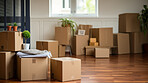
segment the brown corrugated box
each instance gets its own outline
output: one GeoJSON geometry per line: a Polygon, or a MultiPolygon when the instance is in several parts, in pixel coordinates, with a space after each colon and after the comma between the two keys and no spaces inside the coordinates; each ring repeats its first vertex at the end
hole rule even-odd
{"type": "Polygon", "coordinates": [[[96,38],[90,38],[90,42],[96,42],[96,38]]]}
{"type": "Polygon", "coordinates": [[[81,60],[80,59],[72,58],[68,58],[64,57],[66,58],[52,58],[51,61],[52,75],[53,79],[60,81],[69,81],[81,79],[81,60]]]}
{"type": "MultiPolygon", "coordinates": [[[[89,35],[90,34],[90,30],[92,27],[92,25],[83,25],[81,23],[77,29],[78,30],[85,30],[85,35],[89,35]]],[[[77,32],[78,32],[78,31],[77,30],[77,32]]]]}
{"type": "Polygon", "coordinates": [[[98,42],[91,42],[90,41],[89,46],[98,46],[98,42]]]}
{"type": "Polygon", "coordinates": [[[66,46],[62,45],[59,45],[59,57],[64,57],[65,56],[65,52],[66,46]]]}
{"type": "Polygon", "coordinates": [[[17,66],[15,65],[14,64],[15,59],[14,61],[15,58],[15,53],[13,52],[0,52],[0,79],[5,79],[6,80],[12,78],[13,78],[15,73],[14,72],[14,68],[17,66]]]}
{"type": "Polygon", "coordinates": [[[51,52],[53,58],[59,57],[58,56],[58,41],[54,40],[38,40],[40,41],[36,41],[36,48],[40,50],[47,50],[51,52]]]}
{"type": "Polygon", "coordinates": [[[95,58],[109,58],[110,52],[110,48],[95,48],[95,58]]]}
{"type": "Polygon", "coordinates": [[[110,48],[110,54],[112,54],[111,50],[112,48],[116,48],[116,46],[111,47],[107,46],[85,46],[85,55],[95,55],[95,48],[110,48]]]}
{"type": "Polygon", "coordinates": [[[117,46],[117,48],[112,49],[112,53],[115,54],[129,54],[130,52],[130,47],[129,34],[127,33],[117,33],[119,34],[114,34],[113,38],[114,36],[114,46],[117,46]],[[116,51],[115,52],[115,50],[116,50],[116,51]]]}
{"type": "Polygon", "coordinates": [[[138,15],[140,14],[136,13],[127,13],[123,14],[120,14],[119,17],[119,32],[140,32],[140,22],[138,20],[138,15]]]}
{"type": "Polygon", "coordinates": [[[15,32],[11,31],[7,32],[8,31],[4,32],[0,32],[0,50],[3,51],[17,51],[22,50],[22,46],[23,42],[22,32],[15,32]]]}
{"type": "Polygon", "coordinates": [[[56,39],[59,43],[60,46],[60,44],[65,45],[70,45],[71,43],[71,28],[69,27],[55,27],[55,41],[56,39]]]}
{"type": "Polygon", "coordinates": [[[18,71],[17,69],[18,75],[18,79],[21,81],[25,81],[38,80],[42,80],[47,79],[48,75],[48,57],[36,58],[21,58],[17,57],[17,67],[18,71]]]}
{"type": "Polygon", "coordinates": [[[89,36],[87,35],[76,35],[75,37],[74,35],[72,49],[72,53],[76,55],[84,55],[84,47],[87,46],[88,46],[88,44],[89,36]]]}
{"type": "Polygon", "coordinates": [[[142,45],[146,43],[148,43],[148,35],[144,35],[144,33],[142,32],[138,32],[134,33],[130,33],[130,49],[131,53],[142,53],[142,45]]]}
{"type": "Polygon", "coordinates": [[[96,38],[98,43],[99,43],[99,46],[111,46],[112,48],[113,44],[113,29],[111,28],[92,28],[90,32],[91,32],[91,38],[96,38]]]}

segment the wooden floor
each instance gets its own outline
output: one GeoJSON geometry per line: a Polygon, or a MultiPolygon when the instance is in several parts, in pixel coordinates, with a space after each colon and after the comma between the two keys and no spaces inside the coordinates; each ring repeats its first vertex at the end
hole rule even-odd
{"type": "MultiPolygon", "coordinates": [[[[110,59],[95,59],[94,57],[90,56],[77,56],[78,59],[79,57],[82,61],[82,75],[81,80],[66,82],[62,82],[65,83],[106,83],[106,82],[110,83],[114,83],[118,82],[123,83],[148,83],[148,54],[135,54],[133,55],[111,55],[110,59]]],[[[47,80],[41,81],[21,82],[20,82],[16,80],[10,80],[4,81],[6,80],[0,80],[0,83],[61,83],[57,81],[51,81],[47,80]]]]}

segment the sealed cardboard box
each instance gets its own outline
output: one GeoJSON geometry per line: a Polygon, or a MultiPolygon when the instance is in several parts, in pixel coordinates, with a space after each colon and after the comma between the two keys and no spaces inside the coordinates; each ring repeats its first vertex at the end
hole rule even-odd
{"type": "Polygon", "coordinates": [[[144,35],[144,33],[142,32],[138,32],[134,33],[130,33],[130,49],[131,53],[142,53],[142,45],[146,43],[148,43],[148,35],[144,35]]]}
{"type": "Polygon", "coordinates": [[[51,61],[52,75],[53,79],[60,81],[69,81],[81,79],[81,60],[76,58],[64,57],[62,58],[52,58],[51,61]]]}
{"type": "Polygon", "coordinates": [[[80,24],[78,28],[78,30],[85,30],[85,35],[89,35],[90,34],[90,30],[92,27],[92,25],[84,25],[80,24]]]}
{"type": "Polygon", "coordinates": [[[96,42],[96,38],[90,38],[90,42],[96,42]]]}
{"type": "Polygon", "coordinates": [[[59,43],[60,46],[60,44],[65,45],[70,45],[71,43],[71,28],[69,27],[55,27],[55,41],[56,39],[59,43]]]}
{"type": "Polygon", "coordinates": [[[84,55],[84,47],[87,46],[88,46],[88,44],[89,36],[87,35],[76,35],[75,37],[74,35],[73,42],[72,50],[73,54],[78,55],[84,55]]]}
{"type": "Polygon", "coordinates": [[[22,32],[15,32],[11,31],[7,32],[8,31],[4,32],[0,32],[0,50],[3,51],[17,51],[22,50],[22,46],[23,42],[22,32]]]}
{"type": "Polygon", "coordinates": [[[113,44],[113,29],[111,28],[92,28],[91,31],[91,38],[96,38],[98,43],[99,43],[99,46],[111,46],[112,48],[113,44]]]}
{"type": "Polygon", "coordinates": [[[98,46],[98,42],[91,42],[90,41],[89,46],[98,46]]]}
{"type": "Polygon", "coordinates": [[[65,52],[66,46],[62,45],[59,45],[59,57],[64,57],[65,56],[65,52]]]}
{"type": "Polygon", "coordinates": [[[38,40],[40,41],[36,41],[36,48],[40,50],[47,50],[51,52],[53,58],[59,57],[58,56],[58,41],[54,40],[38,40]]]}
{"type": "Polygon", "coordinates": [[[15,53],[13,52],[0,52],[0,79],[5,79],[6,80],[14,77],[14,67],[16,67],[14,64],[15,57],[15,53]]]}
{"type": "Polygon", "coordinates": [[[110,48],[95,48],[95,58],[109,58],[110,52],[110,48]]]}
{"type": "Polygon", "coordinates": [[[113,51],[114,49],[113,54],[129,54],[130,52],[130,47],[129,34],[127,33],[117,33],[119,34],[114,34],[113,38],[114,36],[114,46],[117,46],[117,48],[113,49],[113,51]],[[115,52],[115,50],[116,50],[116,51],[115,52]]]}
{"type": "Polygon", "coordinates": [[[111,47],[107,46],[85,46],[85,55],[95,55],[95,48],[110,48],[110,54],[112,54],[112,53],[111,49],[114,48],[116,48],[116,46],[111,47]]]}
{"type": "Polygon", "coordinates": [[[18,56],[17,60],[18,78],[20,81],[25,81],[38,80],[42,80],[47,79],[48,69],[48,58],[47,57],[37,58],[19,58],[18,56]]]}
{"type": "Polygon", "coordinates": [[[120,14],[119,17],[119,32],[140,32],[140,22],[138,20],[138,15],[140,14],[136,13],[127,13],[123,14],[120,14]]]}

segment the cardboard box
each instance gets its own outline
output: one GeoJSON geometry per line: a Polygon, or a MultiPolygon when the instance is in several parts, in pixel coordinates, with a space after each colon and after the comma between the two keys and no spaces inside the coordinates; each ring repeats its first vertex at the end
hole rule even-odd
{"type": "Polygon", "coordinates": [[[60,81],[68,81],[81,79],[81,60],[79,59],[67,57],[62,57],[64,58],[52,58],[51,60],[51,65],[52,63],[51,67],[52,69],[51,72],[52,70],[52,75],[53,79],[60,81]]]}
{"type": "Polygon", "coordinates": [[[111,49],[114,48],[116,48],[116,46],[111,47],[107,46],[85,46],[85,55],[95,55],[95,48],[110,48],[110,54],[112,54],[112,53],[111,49]]]}
{"type": "Polygon", "coordinates": [[[119,32],[140,32],[140,23],[138,19],[138,15],[140,14],[137,13],[127,13],[123,14],[120,14],[119,17],[119,32]]]}
{"type": "Polygon", "coordinates": [[[19,58],[18,56],[17,60],[18,78],[20,81],[25,81],[38,80],[42,80],[47,79],[48,73],[48,58],[47,57],[37,58],[19,58]]]}
{"type": "Polygon", "coordinates": [[[15,32],[11,31],[7,32],[8,31],[4,32],[0,32],[0,50],[3,51],[17,51],[22,50],[23,41],[22,32],[15,32]]]}
{"type": "Polygon", "coordinates": [[[98,43],[99,43],[100,46],[108,46],[112,47],[113,45],[113,29],[111,28],[92,28],[91,31],[91,38],[96,38],[98,43]]]}
{"type": "Polygon", "coordinates": [[[98,46],[98,42],[91,42],[90,41],[89,46],[98,46]]]}
{"type": "Polygon", "coordinates": [[[59,57],[58,56],[58,41],[54,40],[38,40],[40,41],[36,41],[36,48],[40,50],[47,50],[51,52],[53,58],[59,57]]]}
{"type": "Polygon", "coordinates": [[[65,56],[65,52],[66,46],[62,45],[59,45],[59,57],[64,57],[65,56]]]}
{"type": "Polygon", "coordinates": [[[70,45],[71,43],[71,28],[69,27],[55,27],[55,41],[56,39],[59,43],[60,46],[60,44],[63,45],[70,45]]]}
{"type": "Polygon", "coordinates": [[[127,33],[117,33],[119,34],[114,34],[113,38],[114,36],[114,46],[117,46],[117,48],[113,49],[113,51],[114,49],[113,54],[129,54],[130,52],[130,47],[129,34],[127,33]],[[116,51],[115,52],[115,50],[116,50],[116,51]]]}
{"type": "Polygon", "coordinates": [[[95,58],[109,58],[110,52],[110,48],[95,48],[95,58]]]}
{"type": "Polygon", "coordinates": [[[15,53],[13,52],[0,52],[0,79],[5,79],[6,80],[14,77],[14,72],[15,64],[14,66],[15,53]]]}
{"type": "Polygon", "coordinates": [[[96,42],[96,38],[90,38],[90,42],[96,42]]]}
{"type": "Polygon", "coordinates": [[[73,54],[78,55],[84,55],[84,47],[87,46],[88,46],[88,44],[89,36],[87,35],[76,35],[75,37],[74,35],[73,41],[72,50],[73,54]]]}
{"type": "Polygon", "coordinates": [[[77,29],[78,30],[85,30],[85,35],[89,35],[90,34],[90,30],[92,27],[92,25],[83,25],[81,23],[77,29]]]}
{"type": "Polygon", "coordinates": [[[131,53],[142,53],[143,52],[142,49],[142,45],[146,43],[148,43],[148,35],[144,35],[144,33],[142,32],[138,32],[134,33],[130,33],[130,49],[131,53]]]}

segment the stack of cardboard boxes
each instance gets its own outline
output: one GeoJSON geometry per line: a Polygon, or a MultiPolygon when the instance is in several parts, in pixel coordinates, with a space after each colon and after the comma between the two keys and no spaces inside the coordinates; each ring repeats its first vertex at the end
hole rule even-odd
{"type": "Polygon", "coordinates": [[[16,75],[15,70],[16,72],[16,67],[15,63],[16,65],[16,61],[15,52],[16,52],[22,49],[23,40],[22,33],[23,32],[18,32],[8,31],[10,32],[4,31],[6,32],[0,32],[0,79],[8,79],[12,78],[16,75]]]}
{"type": "Polygon", "coordinates": [[[142,44],[147,43],[148,41],[148,37],[143,35],[145,34],[144,33],[140,31],[140,23],[137,18],[139,14],[137,13],[126,13],[124,14],[120,14],[119,17],[119,33],[122,33],[122,35],[120,34],[118,34],[118,47],[120,42],[121,44],[119,45],[123,44],[121,45],[127,45],[125,46],[129,45],[128,47],[120,48],[119,46],[118,50],[122,50],[124,54],[125,53],[142,53],[142,44]],[[123,41],[122,41],[121,37],[122,39],[124,35],[124,39],[126,39],[126,43],[123,41]],[[127,41],[127,40],[130,42],[129,44],[127,41]],[[128,34],[129,36],[129,41],[128,38],[128,34]]]}

